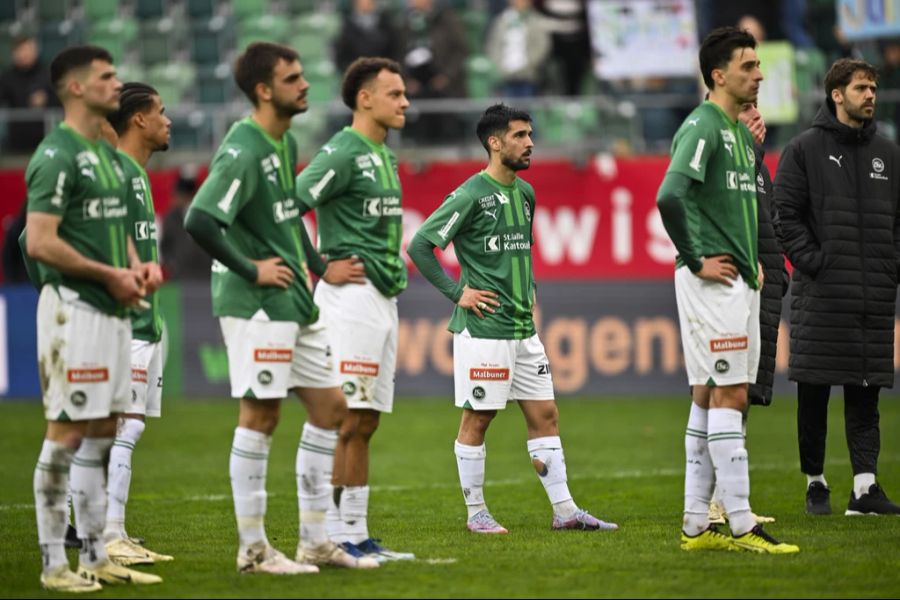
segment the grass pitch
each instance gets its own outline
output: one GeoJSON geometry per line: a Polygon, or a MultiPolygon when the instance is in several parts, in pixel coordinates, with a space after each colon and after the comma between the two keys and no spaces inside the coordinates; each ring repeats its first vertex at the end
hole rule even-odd
{"type": "MultiPolygon", "coordinates": [[[[833,516],[813,518],[804,514],[805,481],[798,468],[794,400],[780,396],[771,408],[753,408],[750,419],[751,501],[755,511],[778,518],[767,530],[778,538],[801,545],[799,556],[766,556],[732,553],[684,553],[678,547],[683,483],[683,434],[688,412],[687,398],[560,400],[562,433],[571,489],[577,502],[598,516],[621,524],[617,532],[552,532],[548,502],[526,452],[524,422],[516,406],[499,415],[488,434],[486,497],[493,515],[511,531],[507,536],[477,536],[465,530],[465,512],[452,448],[460,416],[450,400],[400,400],[373,440],[369,528],[389,547],[417,553],[418,561],[388,563],[376,571],[358,572],[324,569],[321,574],[286,578],[238,575],[235,571],[236,534],[228,476],[229,451],[237,410],[236,401],[167,400],[162,420],[151,420],[135,454],[127,530],[145,537],[149,548],[176,556],[175,562],[140,568],[161,574],[164,584],[150,587],[108,587],[91,597],[491,597],[897,597],[900,593],[900,517],[843,517],[852,479],[843,430],[842,401],[837,393],[832,408],[826,472],[832,491],[833,516]]],[[[33,508],[32,477],[44,427],[38,403],[0,404],[0,594],[4,597],[44,597],[38,581],[40,565],[33,508]]],[[[294,458],[304,416],[298,402],[286,402],[269,461],[267,531],[273,544],[291,557],[297,541],[297,509],[294,458]]],[[[885,396],[881,404],[882,442],[879,479],[894,500],[900,500],[900,410],[897,399],[885,396]]]]}

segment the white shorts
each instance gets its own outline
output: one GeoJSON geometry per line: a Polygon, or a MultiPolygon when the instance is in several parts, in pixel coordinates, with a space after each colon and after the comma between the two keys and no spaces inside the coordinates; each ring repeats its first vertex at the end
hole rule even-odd
{"type": "Polygon", "coordinates": [[[227,350],[230,382],[233,398],[279,399],[285,398],[290,390],[298,387],[321,388],[337,387],[338,383],[332,356],[331,342],[326,328],[321,319],[306,327],[294,322],[240,319],[235,317],[220,317],[220,324],[227,350]]]}
{"type": "Polygon", "coordinates": [[[740,276],[731,286],[704,280],[696,276],[685,266],[677,269],[675,273],[675,289],[686,368],[690,385],[724,386],[756,382],[760,353],[760,331],[759,326],[760,292],[751,288],[740,276]]]}
{"type": "Polygon", "coordinates": [[[363,284],[331,285],[320,279],[315,292],[315,300],[331,334],[340,379],[349,409],[370,409],[390,414],[393,406],[399,323],[396,298],[387,298],[368,280],[363,284]]]}
{"type": "Polygon", "coordinates": [[[140,414],[150,417],[161,417],[161,399],[163,383],[163,370],[164,356],[162,342],[151,342],[144,340],[132,339],[131,346],[131,395],[132,403],[127,413],[140,414]]]}
{"type": "Polygon", "coordinates": [[[37,309],[37,342],[39,371],[46,419],[52,421],[80,421],[105,418],[116,413],[126,412],[131,403],[130,380],[130,357],[131,325],[129,320],[108,315],[79,300],[76,291],[60,286],[58,290],[53,285],[44,285],[41,291],[37,309]]]}
{"type": "Polygon", "coordinates": [[[537,335],[520,340],[472,338],[468,330],[453,335],[455,402],[457,407],[479,410],[503,410],[509,400],[554,400],[554,390],[547,356],[543,345],[537,335]]]}

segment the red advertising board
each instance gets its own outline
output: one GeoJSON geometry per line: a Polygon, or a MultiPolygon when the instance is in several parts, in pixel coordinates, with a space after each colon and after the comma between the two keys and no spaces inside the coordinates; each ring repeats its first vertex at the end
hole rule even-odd
{"type": "MultiPolygon", "coordinates": [[[[656,194],[668,164],[668,157],[647,156],[625,159],[599,155],[581,166],[569,161],[538,161],[521,175],[535,187],[538,204],[534,216],[535,247],[533,251],[535,274],[538,280],[633,279],[671,278],[675,252],[662,225],[655,203],[656,194]]],[[[424,220],[454,188],[485,166],[482,161],[434,163],[418,168],[408,163],[401,166],[400,176],[403,187],[404,219],[404,239],[407,243],[424,220]]],[[[0,220],[17,210],[25,193],[22,171],[0,171],[0,220]]],[[[157,214],[163,215],[171,202],[171,191],[177,177],[176,170],[150,172],[157,214]]],[[[451,249],[440,257],[443,263],[451,271],[458,266],[451,249]]],[[[776,157],[769,155],[767,162],[774,173],[776,157]]],[[[312,234],[315,227],[311,218],[308,223],[312,234]]]]}

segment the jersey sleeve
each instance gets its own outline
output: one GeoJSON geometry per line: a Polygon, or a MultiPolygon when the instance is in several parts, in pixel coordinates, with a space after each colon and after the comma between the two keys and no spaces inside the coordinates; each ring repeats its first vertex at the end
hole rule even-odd
{"type": "Polygon", "coordinates": [[[62,216],[65,211],[67,203],[71,197],[77,174],[75,161],[60,149],[46,148],[39,150],[32,159],[26,171],[27,199],[27,211],[32,212],[42,212],[62,216]]]}
{"type": "Polygon", "coordinates": [[[212,216],[225,225],[231,225],[242,208],[253,198],[259,177],[259,166],[251,154],[234,145],[226,145],[221,148],[213,162],[209,175],[203,183],[192,201],[191,209],[201,210],[212,216]]]}
{"type": "Polygon", "coordinates": [[[672,149],[672,158],[667,172],[679,173],[701,183],[705,181],[705,174],[710,158],[718,147],[718,132],[700,119],[693,119],[689,118],[676,134],[672,149]]]}
{"type": "Polygon", "coordinates": [[[424,222],[418,233],[433,244],[443,250],[447,247],[462,227],[470,218],[474,204],[473,199],[464,191],[458,189],[445,198],[444,202],[424,222]]]}
{"type": "Polygon", "coordinates": [[[351,180],[351,162],[343,152],[337,150],[330,152],[321,149],[309,164],[301,172],[296,178],[295,182],[296,194],[302,203],[311,208],[316,208],[345,192],[351,180]]]}

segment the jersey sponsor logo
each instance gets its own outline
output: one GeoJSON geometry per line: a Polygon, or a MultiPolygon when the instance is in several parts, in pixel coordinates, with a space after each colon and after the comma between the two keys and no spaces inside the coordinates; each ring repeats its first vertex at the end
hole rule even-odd
{"type": "Polygon", "coordinates": [[[841,160],[842,162],[843,156],[843,155],[836,157],[833,155],[829,154],[828,159],[829,157],[829,160],[833,161],[839,166],[837,167],[842,167],[841,160]]]}
{"type": "Polygon", "coordinates": [[[526,219],[529,223],[532,219],[531,210],[530,204],[526,201],[527,202],[523,202],[523,208],[526,219]]]}
{"type": "Polygon", "coordinates": [[[217,203],[217,207],[224,213],[228,213],[230,210],[235,196],[242,182],[239,178],[235,178],[230,185],[224,197],[217,203]]]}
{"type": "Polygon", "coordinates": [[[254,362],[274,362],[279,363],[292,361],[293,353],[292,349],[264,348],[266,349],[258,348],[254,350],[254,362]]]}
{"type": "Polygon", "coordinates": [[[526,237],[524,233],[518,232],[514,233],[504,233],[502,236],[502,251],[514,251],[531,250],[530,241],[526,237]]]}
{"type": "Polygon", "coordinates": [[[698,139],[694,154],[689,164],[689,167],[698,172],[700,171],[701,163],[703,152],[706,142],[706,140],[702,138],[698,139]]]}
{"type": "Polygon", "coordinates": [[[403,213],[400,198],[395,196],[386,196],[384,197],[365,198],[363,201],[363,209],[362,213],[364,217],[398,216],[402,217],[403,213]]]}
{"type": "Polygon", "coordinates": [[[44,154],[51,159],[54,158],[58,150],[55,148],[47,148],[44,150],[44,154]]]}
{"type": "Polygon", "coordinates": [[[357,390],[357,386],[352,381],[347,381],[342,384],[341,389],[345,396],[351,396],[355,394],[357,390]]]}
{"type": "Polygon", "coordinates": [[[493,235],[484,237],[484,253],[499,253],[501,249],[500,244],[500,235],[493,235]]]}
{"type": "Polygon", "coordinates": [[[507,368],[493,368],[479,367],[477,368],[470,368],[469,373],[469,379],[472,381],[505,381],[510,379],[510,370],[507,368]]]}
{"type": "Polygon", "coordinates": [[[312,197],[314,199],[318,199],[324,189],[336,174],[335,169],[329,169],[321,179],[316,184],[309,188],[308,192],[312,197]]]}
{"type": "Polygon", "coordinates": [[[136,198],[140,201],[142,205],[145,205],[145,191],[142,177],[134,177],[131,181],[132,187],[136,198]]]}
{"type": "Polygon", "coordinates": [[[146,369],[132,368],[131,371],[131,381],[135,383],[140,383],[144,384],[148,383],[148,373],[146,369]]]}
{"type": "Polygon", "coordinates": [[[67,381],[71,383],[99,383],[109,381],[109,370],[105,367],[99,367],[97,368],[73,369],[67,370],[67,381]]]}
{"type": "Polygon", "coordinates": [[[688,119],[687,123],[692,126],[697,126],[698,122],[699,122],[699,118],[688,119]]]}
{"type": "Polygon", "coordinates": [[[371,170],[363,170],[360,175],[364,178],[370,178],[373,183],[377,181],[376,180],[375,171],[370,169],[371,170]]]}
{"type": "Polygon", "coordinates": [[[345,374],[368,376],[374,377],[378,375],[379,371],[379,363],[363,361],[340,361],[340,373],[345,374]]]}
{"type": "Polygon", "coordinates": [[[300,214],[300,210],[298,206],[295,206],[295,202],[293,198],[289,198],[284,200],[280,200],[273,203],[273,215],[276,223],[281,223],[287,220],[299,218],[300,214]]]}
{"type": "Polygon", "coordinates": [[[749,146],[745,146],[750,167],[755,166],[756,157],[755,156],[755,152],[753,148],[749,146]]]}
{"type": "Polygon", "coordinates": [[[438,231],[438,235],[443,239],[446,240],[448,236],[450,231],[455,223],[458,219],[460,215],[458,211],[454,211],[453,215],[450,218],[444,226],[438,231]]]}
{"type": "Polygon", "coordinates": [[[281,162],[277,154],[273,153],[261,160],[261,167],[268,181],[269,181],[277,186],[279,184],[277,171],[281,166],[281,162]]]}
{"type": "Polygon", "coordinates": [[[734,190],[738,189],[737,172],[733,171],[726,171],[726,188],[734,190]]]}
{"type": "Polygon", "coordinates": [[[113,218],[121,218],[127,216],[127,206],[122,203],[120,197],[104,197],[102,198],[93,198],[85,200],[83,206],[83,218],[86,220],[91,220],[113,218]]]}
{"type": "Polygon", "coordinates": [[[241,152],[241,149],[235,148],[226,148],[226,153],[230,155],[233,159],[237,159],[237,158],[241,152]]]}
{"type": "Polygon", "coordinates": [[[328,145],[325,145],[320,149],[324,152],[328,155],[329,155],[333,154],[336,150],[336,149],[328,145]]]}
{"type": "Polygon", "coordinates": [[[76,163],[80,173],[86,177],[90,178],[94,183],[98,180],[94,169],[100,164],[100,158],[92,151],[86,150],[76,154],[76,163]]]}
{"type": "Polygon", "coordinates": [[[726,373],[730,368],[730,364],[725,359],[721,359],[716,361],[714,366],[715,370],[719,373],[726,373]]]}
{"type": "Polygon", "coordinates": [[[268,385],[272,383],[274,377],[271,371],[267,370],[263,370],[258,373],[257,378],[258,382],[263,385],[268,385]]]}
{"type": "Polygon", "coordinates": [[[371,154],[364,154],[356,157],[355,162],[358,168],[362,170],[371,169],[373,165],[372,158],[371,154]]]}
{"type": "Polygon", "coordinates": [[[157,229],[155,221],[135,221],[135,241],[149,240],[153,240],[157,239],[157,229]]]}
{"type": "Polygon", "coordinates": [[[766,194],[765,193],[765,185],[764,187],[765,182],[763,177],[762,174],[758,174],[756,180],[758,188],[758,193],[766,194]]]}
{"type": "Polygon", "coordinates": [[[877,157],[872,160],[872,166],[873,172],[870,172],[870,178],[873,179],[886,181],[889,178],[881,173],[885,170],[885,165],[882,159],[877,157]]]}
{"type": "Polygon", "coordinates": [[[83,406],[87,401],[87,397],[86,393],[80,390],[77,390],[70,395],[70,401],[74,406],[79,407],[83,406]]]}
{"type": "Polygon", "coordinates": [[[486,393],[485,389],[481,386],[475,386],[472,390],[472,395],[473,399],[478,400],[482,400],[486,397],[486,393]]]}
{"type": "Polygon", "coordinates": [[[712,352],[724,352],[742,350],[746,350],[748,347],[748,336],[739,336],[741,337],[723,338],[710,340],[710,348],[712,352]]]}

